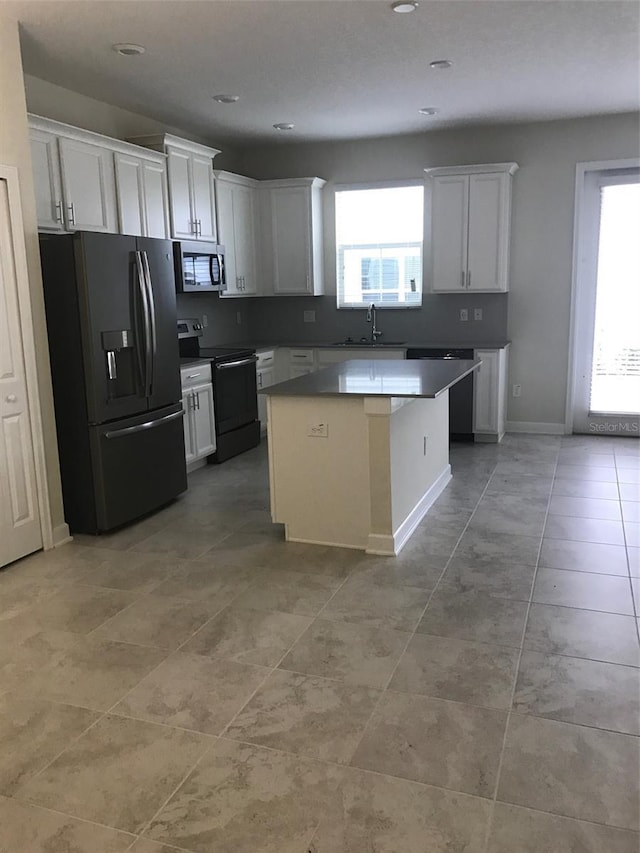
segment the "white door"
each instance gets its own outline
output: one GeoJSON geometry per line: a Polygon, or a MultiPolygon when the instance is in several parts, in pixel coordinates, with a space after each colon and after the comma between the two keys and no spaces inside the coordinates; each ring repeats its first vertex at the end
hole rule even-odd
{"type": "Polygon", "coordinates": [[[171,191],[170,195],[171,201],[171,224],[172,236],[177,239],[194,239],[195,233],[194,217],[192,210],[190,187],[191,182],[190,173],[190,155],[186,152],[180,150],[168,149],[168,174],[171,191]]]}
{"type": "Polygon", "coordinates": [[[117,197],[118,215],[121,233],[130,235],[145,236],[144,219],[142,162],[139,158],[115,152],[114,157],[117,197]]]}
{"type": "Polygon", "coordinates": [[[112,151],[98,146],[67,138],[60,138],[59,142],[63,193],[66,210],[65,217],[70,230],[88,230],[111,233],[117,233],[115,190],[115,181],[112,151]]]}
{"type": "Polygon", "coordinates": [[[467,281],[468,200],[469,196],[469,176],[443,176],[433,178],[431,217],[431,253],[432,257],[430,291],[435,292],[461,292],[466,289],[467,281]]]}
{"type": "Polygon", "coordinates": [[[30,141],[36,198],[36,204],[38,227],[50,231],[64,231],[65,227],[60,172],[60,164],[58,150],[58,138],[53,134],[37,130],[30,130],[30,141]]]}
{"type": "Polygon", "coordinates": [[[502,214],[505,182],[510,178],[504,173],[470,175],[469,183],[469,215],[467,269],[467,289],[484,291],[502,291],[501,271],[502,242],[505,238],[505,229],[502,225],[502,214]]]}
{"type": "Polygon", "coordinates": [[[39,516],[32,441],[26,386],[18,301],[18,287],[11,226],[7,181],[1,178],[0,183],[0,567],[41,548],[43,544],[39,516]]]}
{"type": "Polygon", "coordinates": [[[191,154],[192,183],[194,216],[197,221],[198,239],[216,241],[216,225],[215,218],[212,161],[211,157],[191,154]]]}
{"type": "Polygon", "coordinates": [[[146,226],[145,236],[164,239],[169,237],[169,231],[167,219],[168,201],[166,183],[166,172],[164,164],[143,160],[142,164],[144,193],[143,198],[146,226]]]}
{"type": "Polygon", "coordinates": [[[308,292],[310,285],[310,219],[309,192],[306,187],[274,188],[271,192],[271,207],[273,236],[274,292],[280,294],[308,292]]]}
{"type": "Polygon", "coordinates": [[[213,398],[212,384],[203,384],[193,388],[192,393],[195,399],[192,404],[192,421],[194,433],[195,454],[197,458],[215,453],[216,445],[213,398]]]}

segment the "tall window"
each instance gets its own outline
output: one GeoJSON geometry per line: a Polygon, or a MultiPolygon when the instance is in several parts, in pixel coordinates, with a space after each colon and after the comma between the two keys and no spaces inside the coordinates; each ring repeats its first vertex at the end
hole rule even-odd
{"type": "Polygon", "coordinates": [[[336,190],[337,303],[339,308],[352,308],[365,307],[373,302],[382,306],[398,308],[421,306],[422,300],[423,191],[423,184],[378,188],[336,190]]]}

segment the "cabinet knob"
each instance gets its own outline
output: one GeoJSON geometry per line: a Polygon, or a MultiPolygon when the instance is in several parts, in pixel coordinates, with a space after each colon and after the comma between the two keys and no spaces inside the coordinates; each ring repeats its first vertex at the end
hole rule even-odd
{"type": "Polygon", "coordinates": [[[5,399],[7,403],[13,403],[17,402],[17,396],[14,394],[8,394],[5,399]]]}

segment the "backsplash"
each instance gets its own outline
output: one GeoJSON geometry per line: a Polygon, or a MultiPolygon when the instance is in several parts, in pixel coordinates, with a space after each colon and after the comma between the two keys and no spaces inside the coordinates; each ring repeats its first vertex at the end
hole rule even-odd
{"type": "MultiPolygon", "coordinates": [[[[334,296],[314,297],[257,297],[245,299],[221,299],[217,293],[203,294],[177,294],[178,316],[202,318],[206,314],[208,323],[201,339],[202,347],[250,341],[311,343],[341,341],[348,337],[356,339],[370,336],[371,327],[366,321],[366,311],[357,309],[337,310],[334,296]],[[304,323],[304,311],[315,311],[315,323],[304,323]]],[[[421,309],[378,309],[377,326],[383,333],[382,341],[389,340],[415,342],[448,341],[472,344],[483,341],[501,341],[507,339],[507,316],[508,294],[425,294],[421,309]],[[468,309],[469,321],[460,321],[459,314],[461,308],[468,309]],[[483,320],[473,321],[475,308],[482,308],[483,320]]]]}

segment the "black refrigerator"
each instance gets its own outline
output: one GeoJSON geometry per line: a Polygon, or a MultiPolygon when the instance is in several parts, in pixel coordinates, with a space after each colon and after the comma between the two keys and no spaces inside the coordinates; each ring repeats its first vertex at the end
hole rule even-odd
{"type": "Polygon", "coordinates": [[[187,488],[186,476],[172,244],[167,240],[78,231],[68,235],[39,235],[65,515],[72,532],[100,534],[157,509],[187,488]]]}

